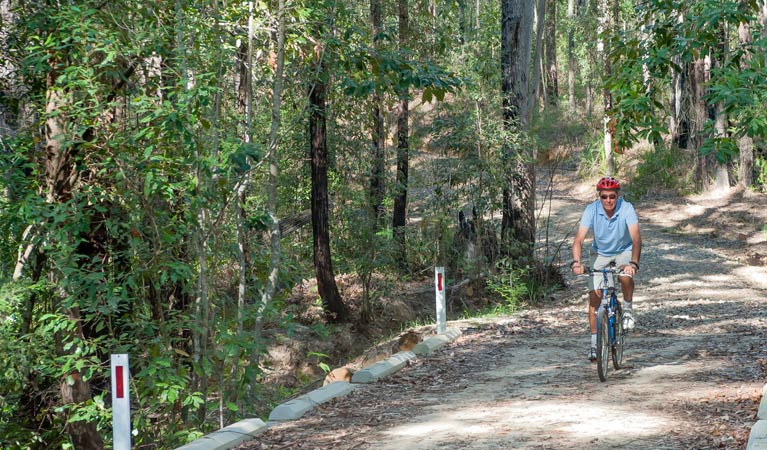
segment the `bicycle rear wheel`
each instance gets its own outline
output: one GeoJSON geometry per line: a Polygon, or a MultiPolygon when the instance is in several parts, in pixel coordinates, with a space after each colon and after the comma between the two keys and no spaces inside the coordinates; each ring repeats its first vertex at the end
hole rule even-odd
{"type": "Polygon", "coordinates": [[[624,349],[625,339],[625,332],[623,328],[622,321],[623,316],[620,304],[616,298],[615,302],[616,306],[615,310],[614,323],[615,340],[612,349],[612,357],[614,370],[619,370],[622,366],[624,349]]]}
{"type": "Polygon", "coordinates": [[[597,368],[599,377],[602,382],[606,381],[609,369],[611,348],[610,344],[609,329],[610,325],[606,308],[601,307],[597,314],[597,368]]]}

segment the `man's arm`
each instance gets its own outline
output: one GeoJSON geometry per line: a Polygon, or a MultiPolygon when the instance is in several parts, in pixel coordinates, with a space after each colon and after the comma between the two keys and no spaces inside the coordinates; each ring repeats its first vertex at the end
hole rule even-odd
{"type": "Polygon", "coordinates": [[[573,242],[572,251],[573,261],[577,262],[572,269],[578,273],[583,273],[583,268],[580,263],[582,255],[582,247],[590,227],[580,226],[579,227],[573,242]]]}
{"type": "Polygon", "coordinates": [[[638,266],[640,260],[641,254],[641,250],[642,242],[638,223],[628,225],[628,229],[632,242],[632,257],[631,261],[636,262],[638,266]]]}

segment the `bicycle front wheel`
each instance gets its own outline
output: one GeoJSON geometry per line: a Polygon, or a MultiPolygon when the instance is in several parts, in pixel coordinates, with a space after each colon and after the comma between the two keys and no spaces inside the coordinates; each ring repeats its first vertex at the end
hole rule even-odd
{"type": "Polygon", "coordinates": [[[609,332],[610,325],[606,308],[601,307],[597,314],[597,368],[599,377],[602,382],[606,381],[608,375],[608,371],[610,360],[611,346],[609,332]]]}
{"type": "Polygon", "coordinates": [[[625,338],[625,332],[623,328],[622,319],[623,318],[622,309],[616,299],[616,307],[614,319],[614,342],[612,348],[612,357],[614,369],[617,370],[622,367],[625,338]]]}

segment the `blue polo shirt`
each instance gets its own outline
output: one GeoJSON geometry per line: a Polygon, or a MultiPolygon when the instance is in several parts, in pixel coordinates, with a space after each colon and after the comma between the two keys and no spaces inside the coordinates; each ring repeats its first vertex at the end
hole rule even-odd
{"type": "Polygon", "coordinates": [[[628,229],[628,225],[639,223],[636,212],[631,203],[619,198],[617,202],[615,211],[612,217],[608,219],[600,200],[595,201],[587,206],[580,221],[580,226],[587,227],[594,230],[594,239],[592,245],[592,251],[604,256],[614,256],[632,249],[632,241],[628,229]]]}

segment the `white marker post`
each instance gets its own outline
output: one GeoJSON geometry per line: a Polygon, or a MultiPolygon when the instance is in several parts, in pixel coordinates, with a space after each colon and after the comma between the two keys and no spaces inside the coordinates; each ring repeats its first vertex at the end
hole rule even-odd
{"type": "Polygon", "coordinates": [[[112,397],[113,425],[113,450],[131,450],[131,428],[130,409],[129,386],[129,361],[128,354],[111,354],[111,363],[112,397]]]}
{"type": "Polygon", "coordinates": [[[445,290],[445,271],[444,267],[435,267],[435,283],[436,305],[437,330],[438,334],[443,334],[446,330],[446,313],[445,290]]]}

